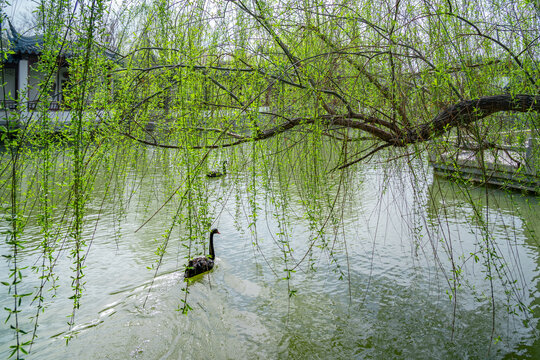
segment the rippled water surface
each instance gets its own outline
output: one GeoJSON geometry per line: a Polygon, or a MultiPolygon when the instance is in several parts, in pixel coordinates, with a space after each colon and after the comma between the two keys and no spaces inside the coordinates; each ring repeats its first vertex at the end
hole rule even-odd
{"type": "MultiPolygon", "coordinates": [[[[328,223],[323,247],[306,217],[297,185],[293,180],[287,190],[286,238],[294,256],[284,260],[281,232],[284,227],[276,204],[268,193],[279,189],[259,187],[257,198],[259,209],[255,236],[252,231],[246,174],[234,170],[223,179],[207,180],[214,225],[222,233],[215,238],[217,268],[189,284],[187,302],[193,309],[184,315],[180,310],[184,296],[183,272],[187,251],[179,240],[186,230],[173,230],[162,265],[155,278],[156,250],[177,206],[172,203],[150,218],[175,188],[169,173],[161,175],[159,169],[140,168],[126,178],[122,194],[104,194],[100,185],[95,187],[96,196],[90,201],[85,232],[90,250],[86,261],[84,294],[71,331],[67,323],[72,312],[70,262],[64,254],[59,254],[56,267],[58,289],[46,291],[46,310],[40,314],[38,337],[28,359],[127,359],[410,358],[534,358],[540,355],[539,324],[539,260],[540,208],[537,197],[494,190],[474,189],[463,195],[450,181],[431,178],[429,167],[424,169],[416,191],[412,191],[410,171],[393,169],[385,173],[376,165],[355,168],[346,193],[341,192],[338,213],[344,220],[341,224],[328,223]],[[513,293],[507,293],[500,280],[494,280],[495,317],[492,312],[491,287],[483,260],[473,261],[485,242],[471,206],[466,204],[471,197],[489,220],[487,224],[494,246],[507,265],[501,269],[517,281],[513,293]],[[451,300],[453,279],[450,253],[462,271],[456,302],[451,300]],[[504,307],[514,310],[519,300],[533,312],[510,314],[504,307]],[[285,269],[295,267],[288,282],[285,269]],[[73,335],[67,347],[65,337],[73,335]]],[[[26,266],[39,264],[39,229],[30,220],[23,235],[28,243],[19,260],[26,266]]],[[[6,323],[0,327],[0,357],[6,358],[14,338],[6,323]]],[[[32,291],[38,280],[28,267],[25,290],[32,291]]],[[[27,318],[36,314],[28,300],[20,317],[29,325],[27,318]]],[[[12,305],[4,285],[0,300],[2,307],[12,305]]],[[[2,260],[0,271],[4,282],[9,264],[2,260]]],[[[10,253],[7,244],[0,244],[2,254],[10,253]]]]}

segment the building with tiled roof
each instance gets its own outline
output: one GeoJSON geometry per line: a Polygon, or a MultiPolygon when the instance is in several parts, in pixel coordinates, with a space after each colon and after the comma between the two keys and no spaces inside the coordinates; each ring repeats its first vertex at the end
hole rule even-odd
{"type": "Polygon", "coordinates": [[[1,38],[2,56],[3,60],[1,66],[2,90],[0,94],[0,108],[6,110],[26,109],[31,110],[35,109],[39,101],[47,100],[49,104],[49,109],[55,111],[60,110],[62,99],[62,90],[69,77],[64,54],[58,57],[56,72],[49,79],[46,93],[41,91],[40,87],[48,75],[38,71],[37,64],[43,51],[44,39],[43,35],[25,36],[20,34],[8,20],[9,28],[5,31],[7,36],[1,38]]]}
{"type": "MultiPolygon", "coordinates": [[[[0,80],[2,87],[0,94],[0,109],[5,114],[6,110],[12,111],[33,110],[37,109],[39,103],[46,104],[51,111],[69,110],[64,102],[64,92],[69,80],[69,67],[67,59],[73,57],[76,52],[68,42],[63,42],[57,50],[55,71],[51,75],[38,71],[39,61],[43,54],[45,43],[43,35],[26,36],[19,33],[8,19],[3,17],[0,21],[0,33],[7,35],[1,37],[0,66],[0,80]],[[7,21],[9,27],[3,28],[7,21]],[[46,85],[46,91],[40,88],[46,85]]],[[[119,56],[109,51],[104,51],[102,55],[113,61],[117,61],[119,56]]]]}

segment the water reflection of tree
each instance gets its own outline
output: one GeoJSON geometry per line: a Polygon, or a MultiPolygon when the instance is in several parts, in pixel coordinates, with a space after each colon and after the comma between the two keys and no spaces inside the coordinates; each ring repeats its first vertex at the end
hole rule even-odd
{"type": "MultiPolygon", "coordinates": [[[[506,300],[509,314],[517,310],[527,324],[532,319],[538,319],[539,313],[538,309],[540,284],[537,277],[532,275],[540,269],[540,246],[537,235],[540,230],[540,223],[538,216],[540,205],[536,196],[529,194],[475,186],[462,180],[455,181],[434,177],[433,183],[430,187],[427,205],[427,214],[431,228],[430,241],[441,242],[444,253],[443,263],[450,263],[452,270],[449,276],[449,283],[453,281],[454,301],[457,307],[457,289],[470,271],[479,265],[488,275],[484,280],[492,284],[496,283],[504,289],[507,299],[498,299],[503,305],[506,300]],[[522,244],[533,253],[534,264],[522,264],[522,259],[528,258],[525,253],[520,254],[519,249],[522,244]]],[[[536,332],[540,331],[540,325],[536,320],[532,320],[536,327],[536,332]]],[[[502,306],[495,304],[495,298],[492,298],[492,311],[495,312],[495,306],[502,306]]],[[[538,344],[537,339],[531,347],[536,349],[538,344]]]]}

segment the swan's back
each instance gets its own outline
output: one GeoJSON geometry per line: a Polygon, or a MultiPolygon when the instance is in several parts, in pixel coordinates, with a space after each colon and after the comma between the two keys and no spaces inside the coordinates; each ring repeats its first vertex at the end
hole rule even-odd
{"type": "Polygon", "coordinates": [[[200,257],[190,260],[189,260],[187,269],[186,269],[184,274],[186,278],[192,277],[203,273],[208,271],[212,269],[214,265],[214,261],[212,259],[205,257],[200,257]]]}

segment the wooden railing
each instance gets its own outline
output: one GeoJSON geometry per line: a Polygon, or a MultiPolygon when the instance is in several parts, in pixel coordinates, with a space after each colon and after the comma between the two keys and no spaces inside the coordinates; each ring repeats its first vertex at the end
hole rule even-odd
{"type": "MultiPolygon", "coordinates": [[[[18,106],[18,101],[12,100],[4,100],[0,102],[0,109],[17,110],[18,106]]],[[[69,109],[66,105],[61,102],[57,101],[50,102],[48,110],[53,111],[67,110],[69,109]]],[[[27,104],[27,110],[36,110],[38,106],[39,101],[29,101],[27,104]]]]}
{"type": "Polygon", "coordinates": [[[0,101],[0,104],[2,109],[15,110],[17,109],[17,101],[11,100],[2,100],[4,101],[0,101]]]}
{"type": "MultiPolygon", "coordinates": [[[[61,110],[61,107],[62,103],[57,101],[51,101],[49,105],[49,111],[57,111],[61,110]]],[[[39,102],[37,101],[29,101],[28,104],[28,110],[36,110],[37,106],[39,102]]]]}

